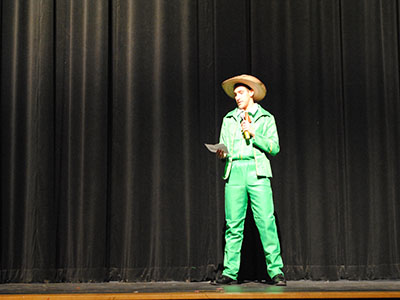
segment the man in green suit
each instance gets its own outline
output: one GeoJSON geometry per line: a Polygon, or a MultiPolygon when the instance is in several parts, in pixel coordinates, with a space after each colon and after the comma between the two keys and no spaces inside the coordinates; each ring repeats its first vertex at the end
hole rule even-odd
{"type": "Polygon", "coordinates": [[[228,96],[236,100],[237,107],[226,115],[223,120],[220,136],[220,142],[228,148],[228,154],[221,150],[217,150],[217,157],[226,161],[225,171],[223,177],[226,181],[225,186],[225,215],[227,228],[225,234],[224,270],[221,277],[215,281],[219,284],[232,284],[237,282],[237,277],[240,265],[240,257],[247,206],[249,196],[255,222],[259,232],[266,260],[267,272],[275,285],[286,286],[286,281],[282,270],[283,266],[274,213],[274,208],[272,191],[270,181],[272,174],[271,166],[267,154],[273,156],[280,152],[279,140],[274,116],[260,106],[257,102],[262,100],[266,94],[265,85],[256,77],[244,74],[227,79],[221,85],[228,96]]]}

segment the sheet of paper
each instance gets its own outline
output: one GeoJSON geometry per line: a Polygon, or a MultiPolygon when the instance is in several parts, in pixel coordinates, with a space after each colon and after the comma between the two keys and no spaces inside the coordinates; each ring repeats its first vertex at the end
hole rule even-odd
{"type": "Polygon", "coordinates": [[[229,153],[227,148],[224,144],[220,143],[222,144],[204,144],[208,149],[210,151],[214,153],[218,151],[217,150],[221,149],[222,150],[227,154],[229,153]]]}

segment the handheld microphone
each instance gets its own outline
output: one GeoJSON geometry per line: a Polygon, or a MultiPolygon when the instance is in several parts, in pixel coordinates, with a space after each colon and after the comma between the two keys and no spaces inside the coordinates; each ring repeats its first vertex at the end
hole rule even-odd
{"type": "MultiPolygon", "coordinates": [[[[247,111],[244,114],[244,118],[242,114],[242,119],[246,120],[247,122],[251,123],[251,120],[247,111]]],[[[248,131],[244,131],[244,138],[247,140],[251,139],[249,138],[251,137],[249,132],[248,131]]]]}

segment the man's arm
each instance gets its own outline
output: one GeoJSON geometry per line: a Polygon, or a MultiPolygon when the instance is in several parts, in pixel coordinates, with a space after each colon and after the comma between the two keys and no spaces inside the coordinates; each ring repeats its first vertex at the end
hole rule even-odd
{"type": "Polygon", "coordinates": [[[274,117],[271,115],[265,117],[266,119],[263,125],[258,128],[255,133],[253,142],[255,146],[266,152],[274,157],[280,151],[279,140],[277,129],[274,117]]]}

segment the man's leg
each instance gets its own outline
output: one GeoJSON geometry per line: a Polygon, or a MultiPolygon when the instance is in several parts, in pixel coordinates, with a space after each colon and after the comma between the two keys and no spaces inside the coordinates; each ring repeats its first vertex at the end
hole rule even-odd
{"type": "Polygon", "coordinates": [[[224,258],[224,270],[222,274],[236,280],[240,266],[241,249],[242,245],[243,237],[244,223],[246,215],[247,205],[247,193],[245,185],[245,177],[246,170],[242,167],[240,162],[234,162],[229,179],[225,186],[225,213],[226,223],[225,242],[226,240],[224,258]]]}
{"type": "Polygon", "coordinates": [[[252,181],[248,184],[248,189],[251,201],[251,206],[253,213],[254,219],[260,234],[260,238],[263,246],[267,267],[267,272],[271,278],[279,274],[283,274],[282,267],[283,269],[283,262],[281,256],[280,244],[277,231],[274,214],[274,208],[272,192],[269,179],[264,177],[257,178],[254,167],[253,177],[251,175],[252,181]]]}

